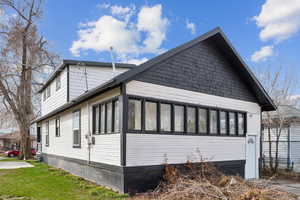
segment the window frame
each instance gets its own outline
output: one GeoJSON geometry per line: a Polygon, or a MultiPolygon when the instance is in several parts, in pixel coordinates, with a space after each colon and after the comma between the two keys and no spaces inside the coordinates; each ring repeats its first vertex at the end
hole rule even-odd
{"type": "MultiPolygon", "coordinates": [[[[143,134],[158,134],[179,135],[207,136],[233,137],[245,137],[247,132],[247,112],[245,111],[209,106],[201,105],[197,104],[180,102],[168,100],[158,99],[150,97],[146,97],[134,95],[127,95],[128,100],[126,105],[128,108],[129,100],[137,100],[141,101],[141,130],[130,130],[127,126],[125,131],[130,133],[143,134]],[[158,130],[156,131],[145,131],[145,101],[157,102],[158,108],[157,120],[158,130]],[[244,134],[242,135],[234,134],[236,135],[229,135],[229,112],[237,113],[241,113],[245,115],[244,122],[244,134]],[[161,120],[160,105],[163,104],[167,104],[171,106],[171,131],[161,131],[161,120]],[[196,107],[196,133],[191,133],[187,132],[187,107],[196,107]],[[175,106],[184,106],[184,132],[179,131],[175,131],[175,106]],[[210,131],[210,110],[215,110],[217,113],[217,133],[211,134],[210,131]],[[207,132],[201,132],[199,126],[200,119],[198,114],[200,113],[199,109],[202,109],[206,111],[206,126],[207,132]],[[227,130],[227,134],[221,134],[220,127],[220,112],[225,112],[227,119],[226,126],[227,130]]],[[[129,113],[125,119],[124,123],[129,123],[129,113]]]]}
{"type": "Polygon", "coordinates": [[[75,110],[74,110],[72,114],[72,128],[73,144],[73,148],[81,148],[81,110],[79,109],[75,110]],[[73,123],[73,117],[74,113],[77,113],[75,112],[79,112],[79,125],[78,129],[74,129],[73,125],[74,121],[73,123]],[[74,141],[75,143],[74,131],[75,131],[78,130],[79,138],[79,144],[75,144],[74,141]]]}
{"type": "Polygon", "coordinates": [[[118,131],[115,131],[115,106],[117,101],[118,103],[118,108],[120,105],[119,98],[118,96],[113,98],[112,98],[92,105],[92,135],[100,135],[113,134],[120,133],[120,119],[119,122],[119,126],[118,131]],[[107,113],[107,104],[108,104],[110,103],[112,104],[111,123],[111,132],[107,132],[108,123],[107,113]],[[99,114],[98,115],[99,119],[98,123],[98,131],[95,131],[95,125],[96,120],[95,119],[95,111],[98,106],[99,111],[98,109],[99,114]],[[104,110],[104,116],[102,116],[102,110],[104,110]],[[102,125],[102,121],[104,120],[104,122],[102,125]],[[104,127],[101,126],[103,125],[104,127]],[[103,129],[103,133],[102,131],[103,129]]]}
{"type": "Polygon", "coordinates": [[[50,126],[49,128],[50,124],[49,119],[47,122],[46,120],[45,130],[46,134],[45,132],[45,146],[48,147],[50,146],[50,137],[49,134],[50,136],[49,130],[50,132],[50,126]]]}
{"type": "Polygon", "coordinates": [[[59,116],[55,118],[55,135],[56,137],[60,137],[61,135],[61,125],[60,121],[61,117],[59,116]]]}
{"type": "Polygon", "coordinates": [[[46,94],[47,98],[47,99],[51,97],[51,83],[46,89],[46,90],[47,96],[46,94]]]}
{"type": "Polygon", "coordinates": [[[61,87],[61,75],[58,75],[56,78],[55,83],[56,81],[56,91],[58,91],[61,87]]]}
{"type": "Polygon", "coordinates": [[[128,132],[133,133],[145,132],[145,124],[144,120],[145,122],[144,109],[145,111],[144,107],[144,103],[145,101],[143,99],[131,97],[129,99],[128,97],[127,105],[126,105],[128,109],[127,110],[127,118],[125,122],[123,123],[127,123],[127,128],[128,132]],[[131,100],[140,101],[141,109],[140,108],[141,112],[140,127],[140,129],[130,129],[129,126],[129,101],[131,100]]]}

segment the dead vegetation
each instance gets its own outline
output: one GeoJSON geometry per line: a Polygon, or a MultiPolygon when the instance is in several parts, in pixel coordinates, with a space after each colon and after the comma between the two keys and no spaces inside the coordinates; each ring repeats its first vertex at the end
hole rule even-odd
{"type": "Polygon", "coordinates": [[[296,196],[280,190],[276,187],[271,185],[268,181],[247,181],[237,176],[227,176],[220,172],[213,166],[207,163],[195,164],[188,163],[185,167],[179,169],[171,165],[167,165],[165,171],[164,179],[160,184],[153,192],[137,195],[131,199],[146,200],[193,200],[197,199],[206,200],[297,200],[296,196]]]}
{"type": "Polygon", "coordinates": [[[278,170],[275,174],[268,168],[263,168],[262,173],[262,177],[266,179],[275,180],[286,180],[293,181],[299,183],[300,181],[300,173],[295,172],[291,170],[285,169],[278,169],[278,170]]]}

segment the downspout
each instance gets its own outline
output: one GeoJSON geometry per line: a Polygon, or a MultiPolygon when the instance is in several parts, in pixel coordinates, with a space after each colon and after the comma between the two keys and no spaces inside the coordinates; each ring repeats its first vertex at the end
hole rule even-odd
{"type": "Polygon", "coordinates": [[[262,118],[262,110],[260,113],[260,151],[259,166],[259,174],[258,178],[260,178],[262,171],[262,167],[263,151],[263,130],[264,130],[262,122],[263,121],[262,118]]]}
{"type": "Polygon", "coordinates": [[[91,159],[91,136],[92,138],[90,127],[90,105],[88,100],[87,104],[88,114],[88,132],[86,136],[87,141],[88,145],[88,160],[87,164],[90,165],[91,159]]]}

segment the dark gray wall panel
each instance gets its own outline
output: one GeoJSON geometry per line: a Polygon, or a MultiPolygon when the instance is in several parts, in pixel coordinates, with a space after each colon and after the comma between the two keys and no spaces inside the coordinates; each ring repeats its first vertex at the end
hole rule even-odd
{"type": "Polygon", "coordinates": [[[225,57],[213,43],[213,41],[206,40],[190,48],[185,50],[166,60],[154,66],[137,76],[135,79],[141,81],[188,90],[214,95],[248,101],[253,102],[258,102],[254,93],[246,83],[242,79],[238,73],[234,69],[225,57]]]}

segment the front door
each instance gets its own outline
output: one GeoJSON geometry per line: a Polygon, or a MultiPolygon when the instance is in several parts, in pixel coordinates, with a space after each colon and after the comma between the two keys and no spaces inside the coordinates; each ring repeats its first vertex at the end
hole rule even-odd
{"type": "Polygon", "coordinates": [[[259,178],[257,176],[257,166],[258,168],[257,161],[257,142],[256,135],[248,135],[246,138],[246,168],[245,175],[247,179],[259,178]]]}

